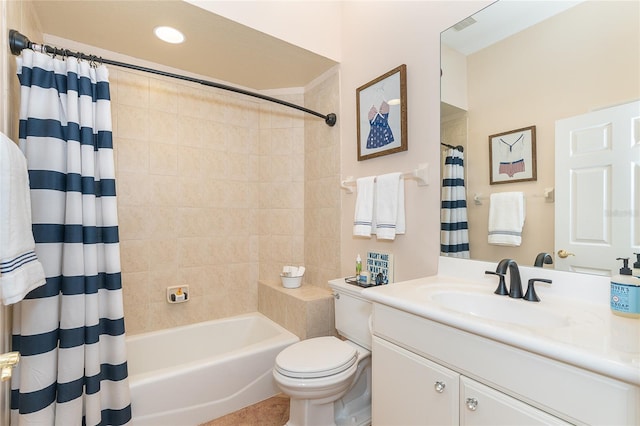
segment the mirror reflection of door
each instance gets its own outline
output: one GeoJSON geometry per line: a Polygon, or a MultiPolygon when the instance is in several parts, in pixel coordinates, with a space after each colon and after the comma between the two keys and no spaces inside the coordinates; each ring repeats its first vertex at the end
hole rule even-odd
{"type": "MultiPolygon", "coordinates": [[[[497,1],[441,34],[441,87],[442,141],[452,145],[465,145],[465,162],[470,250],[472,259],[496,262],[503,258],[514,258],[522,265],[532,265],[539,252],[554,253],[554,264],[544,266],[563,268],[561,263],[572,262],[576,256],[561,259],[555,247],[555,204],[553,199],[544,196],[559,183],[555,173],[556,151],[554,145],[556,121],[640,99],[640,2],[607,2],[588,0],[575,2],[555,1],[551,2],[497,1]],[[536,125],[537,181],[490,185],[488,136],[531,125],[536,125]],[[526,196],[526,219],[522,234],[522,244],[517,247],[502,247],[487,243],[487,230],[490,193],[521,190],[526,196]],[[466,112],[466,143],[447,140],[453,134],[448,113],[452,105],[466,112]],[[531,20],[564,5],[564,9],[492,44],[479,44],[501,30],[514,27],[517,22],[531,20]]],[[[620,253],[613,257],[631,257],[636,249],[628,245],[619,247],[620,253]]],[[[591,273],[603,273],[575,266],[574,270],[591,273]]],[[[624,188],[628,194],[632,188],[627,182],[624,188]]],[[[601,225],[596,221],[591,227],[597,228],[601,225]]],[[[556,191],[555,202],[561,201],[556,191]]]]}
{"type": "Polygon", "coordinates": [[[640,200],[640,101],[556,121],[556,164],[555,251],[564,250],[572,254],[565,257],[556,256],[556,269],[603,275],[617,274],[621,264],[616,258],[633,258],[632,253],[640,251],[640,219],[638,215],[640,200]]]}

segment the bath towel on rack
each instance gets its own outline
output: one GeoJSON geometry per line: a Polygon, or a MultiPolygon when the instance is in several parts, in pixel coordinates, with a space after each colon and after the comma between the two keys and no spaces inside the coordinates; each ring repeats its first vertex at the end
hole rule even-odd
{"type": "Polygon", "coordinates": [[[376,177],[375,203],[374,214],[376,234],[378,239],[390,240],[394,240],[397,234],[404,234],[406,229],[405,218],[404,193],[404,180],[401,173],[391,173],[376,177]]]}
{"type": "Polygon", "coordinates": [[[504,192],[500,193],[493,193],[490,197],[490,204],[488,230],[488,244],[506,246],[520,246],[522,241],[522,231],[525,220],[525,204],[524,193],[520,192],[504,192]]]}
{"type": "Polygon", "coordinates": [[[370,177],[359,178],[356,182],[357,194],[354,218],[353,236],[371,237],[372,232],[374,231],[373,224],[373,219],[375,176],[368,176],[370,177]]]}
{"type": "Polygon", "coordinates": [[[16,144],[0,132],[0,294],[3,304],[8,305],[21,301],[27,293],[45,283],[45,276],[43,268],[35,253],[35,244],[32,231],[30,193],[26,159],[16,144]]]}

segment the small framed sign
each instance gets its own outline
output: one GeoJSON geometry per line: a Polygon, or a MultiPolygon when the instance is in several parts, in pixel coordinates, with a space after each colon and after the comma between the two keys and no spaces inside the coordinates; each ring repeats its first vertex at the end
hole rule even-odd
{"type": "Polygon", "coordinates": [[[392,254],[376,252],[367,252],[366,269],[370,272],[372,284],[381,285],[393,283],[394,277],[393,260],[393,256],[392,254]]]}
{"type": "Polygon", "coordinates": [[[497,184],[529,181],[533,181],[537,180],[536,162],[536,125],[509,131],[489,136],[490,181],[490,184],[497,184]]]}

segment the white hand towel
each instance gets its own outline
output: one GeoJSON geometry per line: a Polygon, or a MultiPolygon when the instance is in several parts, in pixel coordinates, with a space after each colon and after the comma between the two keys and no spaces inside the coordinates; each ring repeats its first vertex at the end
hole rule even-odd
{"type": "Polygon", "coordinates": [[[368,177],[360,178],[356,180],[357,196],[355,208],[353,235],[358,236],[370,237],[372,232],[373,213],[374,203],[374,196],[375,176],[370,176],[368,177]]]}
{"type": "Polygon", "coordinates": [[[34,250],[35,244],[32,231],[29,181],[25,158],[17,145],[0,132],[0,294],[3,304],[7,305],[19,302],[29,292],[45,283],[45,276],[42,265],[38,260],[34,250]]]}
{"type": "Polygon", "coordinates": [[[404,234],[406,229],[405,220],[404,193],[404,180],[401,173],[391,173],[376,177],[375,206],[375,210],[374,214],[376,226],[376,234],[378,239],[394,240],[397,234],[404,234]]]}
{"type": "Polygon", "coordinates": [[[488,244],[506,246],[520,246],[522,239],[522,231],[525,220],[525,201],[523,192],[504,192],[500,193],[493,193],[490,197],[490,205],[488,229],[488,244]]]}

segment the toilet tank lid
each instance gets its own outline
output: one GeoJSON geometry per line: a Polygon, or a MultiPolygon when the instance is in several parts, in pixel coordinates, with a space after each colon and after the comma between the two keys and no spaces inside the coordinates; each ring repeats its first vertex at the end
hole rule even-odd
{"type": "Polygon", "coordinates": [[[290,346],[281,351],[276,358],[275,366],[277,371],[286,376],[301,378],[308,378],[325,377],[330,375],[337,374],[347,369],[357,362],[358,354],[356,349],[352,346],[333,336],[324,336],[301,341],[290,346]]]}

